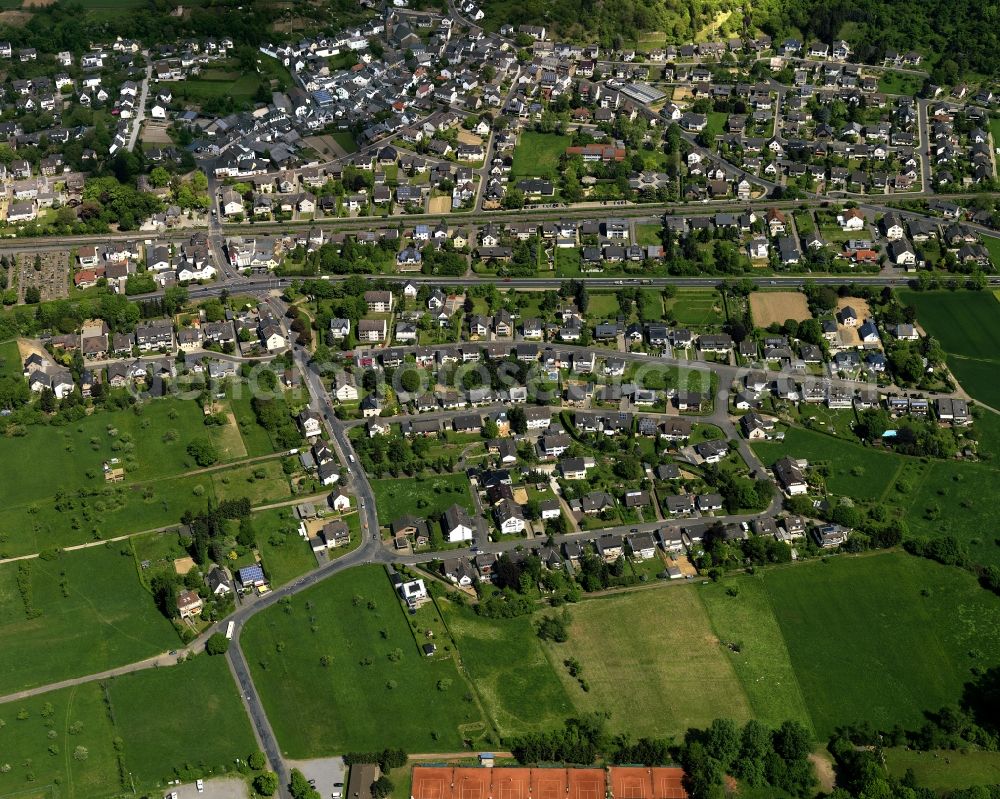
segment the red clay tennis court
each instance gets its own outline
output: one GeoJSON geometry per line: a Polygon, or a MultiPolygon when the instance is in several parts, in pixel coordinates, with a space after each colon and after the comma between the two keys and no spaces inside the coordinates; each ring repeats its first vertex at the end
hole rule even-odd
{"type": "MultiPolygon", "coordinates": [[[[417,766],[412,769],[411,799],[606,799],[606,777],[603,769],[437,767],[417,766]]],[[[658,799],[674,799],[665,796],[658,799]]]]}
{"type": "Polygon", "coordinates": [[[683,770],[679,768],[612,767],[609,771],[612,799],[687,799],[687,793],[682,783],[683,770]]]}

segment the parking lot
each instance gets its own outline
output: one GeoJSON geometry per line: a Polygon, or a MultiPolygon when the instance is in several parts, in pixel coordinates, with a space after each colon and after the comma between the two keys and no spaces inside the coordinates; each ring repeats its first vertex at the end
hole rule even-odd
{"type": "MultiPolygon", "coordinates": [[[[339,791],[340,796],[344,796],[345,790],[343,786],[334,788],[336,783],[346,784],[346,769],[342,757],[333,757],[299,761],[290,761],[289,765],[300,770],[309,779],[315,781],[315,788],[319,792],[321,799],[331,799],[335,795],[335,791],[339,791]]],[[[185,799],[184,796],[177,799],[185,799]]]]}
{"type": "Polygon", "coordinates": [[[174,786],[164,791],[164,797],[169,797],[172,791],[177,793],[177,799],[249,799],[247,784],[244,780],[235,778],[218,778],[204,781],[204,791],[199,793],[194,782],[174,786]]]}

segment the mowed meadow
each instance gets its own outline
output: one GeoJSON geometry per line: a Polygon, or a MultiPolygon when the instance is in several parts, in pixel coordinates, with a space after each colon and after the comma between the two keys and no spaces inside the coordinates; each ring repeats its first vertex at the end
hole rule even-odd
{"type": "Polygon", "coordinates": [[[521,732],[558,728],[567,717],[593,711],[609,713],[608,730],[639,736],[675,736],[718,717],[757,718],[775,726],[790,718],[802,722],[821,742],[839,725],[866,721],[880,727],[920,725],[925,713],[958,701],[975,670],[1000,660],[1000,599],[981,589],[970,574],[896,551],[812,561],[713,582],[660,584],[629,592],[590,598],[569,606],[569,640],[563,643],[539,640],[536,627],[544,614],[562,613],[551,609],[515,619],[484,619],[444,596],[436,599],[450,639],[437,639],[438,657],[422,659],[383,569],[364,568],[331,578],[284,607],[272,607],[249,623],[242,641],[283,749],[295,757],[319,756],[340,749],[361,749],[375,745],[377,721],[395,707],[389,738],[412,751],[452,751],[457,739],[477,724],[479,707],[498,740],[521,732]],[[328,667],[320,663],[325,652],[332,658],[328,667]]]}

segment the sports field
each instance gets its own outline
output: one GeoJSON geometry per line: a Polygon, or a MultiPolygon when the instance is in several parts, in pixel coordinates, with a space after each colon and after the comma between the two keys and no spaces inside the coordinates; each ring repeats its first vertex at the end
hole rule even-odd
{"type": "Polygon", "coordinates": [[[994,407],[1000,406],[1000,381],[996,380],[997,370],[1000,366],[1000,303],[991,292],[959,291],[918,292],[910,290],[899,290],[900,301],[917,308],[917,322],[928,334],[938,339],[948,356],[948,365],[964,388],[974,397],[994,407]]]}
{"type": "Polygon", "coordinates": [[[576,680],[564,669],[556,670],[580,711],[610,711],[609,729],[628,731],[633,737],[681,734],[691,726],[707,726],[714,718],[725,716],[741,722],[751,717],[751,708],[739,679],[711,627],[709,617],[697,594],[686,587],[644,591],[586,600],[571,607],[570,636],[568,642],[546,644],[552,663],[561,665],[565,658],[578,659],[590,690],[584,693],[576,680]]]}
{"type": "Polygon", "coordinates": [[[912,729],[922,724],[924,713],[958,701],[973,666],[988,667],[1000,658],[1000,598],[981,589],[971,574],[900,553],[882,553],[869,556],[810,562],[764,573],[763,580],[818,736],[825,739],[837,725],[865,721],[885,730],[897,723],[912,729]]]}
{"type": "Polygon", "coordinates": [[[675,297],[665,300],[665,310],[672,313],[678,324],[700,326],[721,324],[726,320],[721,297],[714,289],[683,289],[678,290],[675,297]]]}
{"type": "MultiPolygon", "coordinates": [[[[571,695],[555,673],[554,666],[537,636],[534,617],[519,617],[511,619],[484,619],[467,609],[460,608],[442,599],[440,605],[450,632],[455,638],[462,660],[493,721],[503,735],[522,733],[528,730],[556,728],[575,711],[571,695]]],[[[579,695],[580,689],[575,686],[574,695],[579,695]]],[[[563,668],[561,662],[554,665],[563,668]]]]}
{"type": "Polygon", "coordinates": [[[778,442],[753,442],[752,446],[766,466],[770,467],[773,463],[786,455],[798,459],[807,459],[811,465],[823,465],[830,471],[826,481],[828,489],[835,494],[861,499],[877,499],[885,493],[906,461],[902,456],[852,443],[821,433],[799,428],[790,428],[786,433],[785,440],[778,442]]]}
{"type": "Polygon", "coordinates": [[[160,788],[176,776],[219,773],[232,769],[235,758],[244,759],[258,748],[236,685],[224,658],[201,655],[179,666],[141,671],[108,681],[108,688],[118,736],[124,740],[125,761],[140,790],[160,788]],[[204,734],[209,730],[225,731],[223,735],[204,734]]]}
{"type": "Polygon", "coordinates": [[[545,177],[553,179],[557,176],[559,161],[566,149],[572,142],[569,136],[526,131],[521,136],[514,150],[511,172],[511,179],[528,176],[545,177]]]}
{"type": "Polygon", "coordinates": [[[380,524],[386,525],[399,516],[407,514],[426,517],[440,514],[453,504],[459,504],[471,512],[473,508],[468,477],[462,474],[395,479],[374,479],[371,483],[376,502],[380,524]]]}
{"type": "Polygon", "coordinates": [[[269,718],[283,750],[292,758],[325,756],[346,751],[369,751],[388,746],[416,752],[455,751],[461,749],[464,737],[476,738],[484,724],[473,696],[444,641],[438,641],[439,652],[433,659],[423,656],[383,568],[368,566],[353,568],[252,617],[240,638],[269,718]]]}
{"type": "Polygon", "coordinates": [[[169,621],[156,611],[151,596],[140,586],[130,548],[124,543],[66,553],[53,560],[36,559],[25,564],[11,563],[0,566],[0,637],[11,644],[0,648],[0,695],[85,674],[90,674],[166,652],[177,645],[178,639],[169,621]],[[26,569],[19,582],[19,568],[26,569]]]}

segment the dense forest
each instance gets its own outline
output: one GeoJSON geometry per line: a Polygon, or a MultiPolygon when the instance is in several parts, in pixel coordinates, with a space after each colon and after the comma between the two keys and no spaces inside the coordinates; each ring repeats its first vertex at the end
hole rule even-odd
{"type": "Polygon", "coordinates": [[[559,36],[595,41],[605,47],[620,47],[634,44],[643,32],[663,32],[663,42],[678,43],[692,40],[714,23],[726,20],[718,31],[721,36],[739,36],[746,18],[752,19],[752,28],[763,30],[777,39],[795,35],[807,42],[815,37],[829,43],[838,38],[847,38],[863,61],[880,63],[887,49],[917,50],[927,57],[936,82],[953,83],[966,73],[996,74],[1000,69],[1000,5],[967,0],[758,0],[746,6],[726,0],[525,0],[515,4],[505,0],[485,0],[488,17],[493,23],[544,24],[559,36]]]}

